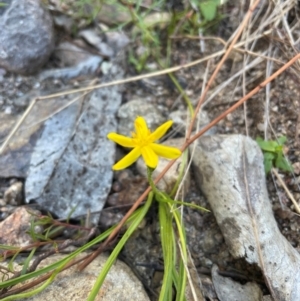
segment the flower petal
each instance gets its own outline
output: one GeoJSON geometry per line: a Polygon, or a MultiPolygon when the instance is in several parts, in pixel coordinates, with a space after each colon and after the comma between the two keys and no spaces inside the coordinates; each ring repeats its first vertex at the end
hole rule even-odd
{"type": "Polygon", "coordinates": [[[149,146],[158,156],[163,157],[169,159],[175,159],[179,157],[181,155],[181,151],[180,150],[176,148],[153,143],[152,142],[149,146]]]}
{"type": "Polygon", "coordinates": [[[109,133],[107,136],[107,138],[111,140],[124,147],[126,147],[133,148],[134,146],[133,141],[132,143],[132,138],[131,138],[121,135],[114,133],[109,133]]]}
{"type": "Polygon", "coordinates": [[[172,126],[173,122],[172,120],[169,120],[157,128],[149,137],[149,141],[151,141],[153,142],[158,140],[166,133],[168,129],[172,126]]]}
{"type": "Polygon", "coordinates": [[[141,153],[141,149],[138,147],[137,147],[132,150],[124,157],[119,161],[111,168],[114,170],[119,170],[124,169],[126,168],[132,164],[140,157],[141,153]]]}
{"type": "Polygon", "coordinates": [[[152,168],[156,168],[156,167],[158,163],[158,157],[156,153],[149,147],[143,147],[141,150],[142,155],[145,162],[147,166],[152,168]]]}
{"type": "Polygon", "coordinates": [[[137,138],[145,138],[149,135],[150,131],[149,130],[146,122],[144,118],[140,116],[138,116],[135,121],[134,124],[135,124],[136,134],[137,138]]]}

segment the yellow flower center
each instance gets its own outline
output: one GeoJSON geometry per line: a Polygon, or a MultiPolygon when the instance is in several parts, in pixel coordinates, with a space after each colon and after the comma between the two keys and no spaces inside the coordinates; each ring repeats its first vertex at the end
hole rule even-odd
{"type": "Polygon", "coordinates": [[[140,147],[140,148],[148,146],[151,142],[149,138],[151,134],[151,132],[148,128],[145,122],[142,118],[137,118],[135,122],[135,124],[136,132],[132,132],[132,142],[136,147],[140,147]]]}
{"type": "Polygon", "coordinates": [[[136,133],[132,132],[132,141],[135,146],[142,147],[148,146],[148,145],[153,142],[149,140],[149,137],[151,133],[149,129],[148,128],[148,133],[145,135],[144,135],[141,133],[136,133]]]}

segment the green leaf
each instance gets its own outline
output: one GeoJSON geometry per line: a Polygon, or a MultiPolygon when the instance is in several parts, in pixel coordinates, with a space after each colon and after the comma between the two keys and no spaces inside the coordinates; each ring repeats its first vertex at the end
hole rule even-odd
{"type": "Polygon", "coordinates": [[[277,147],[276,145],[275,152],[278,153],[282,153],[283,151],[283,145],[278,145],[277,147]]]}
{"type": "Polygon", "coordinates": [[[275,158],[275,154],[267,152],[268,153],[264,153],[264,163],[265,173],[268,174],[271,170],[273,166],[273,161],[275,158]]]}
{"type": "Polygon", "coordinates": [[[275,154],[270,152],[266,152],[265,154],[264,152],[264,159],[267,160],[271,160],[271,161],[275,159],[276,157],[276,155],[275,154]]]}
{"type": "Polygon", "coordinates": [[[276,140],[278,140],[278,144],[281,145],[285,144],[285,143],[287,140],[286,136],[281,136],[276,140]]]}
{"type": "Polygon", "coordinates": [[[23,267],[21,273],[21,275],[24,275],[27,271],[31,260],[36,251],[36,248],[33,248],[30,253],[29,255],[24,262],[23,267]]]}
{"type": "Polygon", "coordinates": [[[284,157],[282,153],[278,153],[275,163],[275,166],[280,169],[284,171],[288,171],[289,172],[293,171],[293,167],[291,165],[284,157]]]}
{"type": "Polygon", "coordinates": [[[199,7],[201,12],[203,16],[206,21],[211,21],[216,17],[217,9],[217,8],[220,3],[220,1],[218,0],[210,0],[206,1],[199,3],[199,7]]]}
{"type": "Polygon", "coordinates": [[[284,171],[292,172],[293,171],[293,167],[292,166],[284,156],[283,152],[283,148],[284,144],[287,140],[286,136],[281,136],[276,140],[278,141],[265,141],[260,137],[256,137],[256,141],[260,147],[263,151],[264,155],[264,165],[266,174],[268,174],[272,168],[274,166],[284,171]]]}
{"type": "Polygon", "coordinates": [[[261,138],[262,137],[258,137],[257,136],[256,141],[262,150],[270,152],[276,152],[276,147],[278,147],[278,143],[275,141],[266,141],[261,138]]]}

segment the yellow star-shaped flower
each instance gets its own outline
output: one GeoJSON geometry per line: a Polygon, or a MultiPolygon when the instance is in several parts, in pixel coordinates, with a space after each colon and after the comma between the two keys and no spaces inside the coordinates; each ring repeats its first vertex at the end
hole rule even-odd
{"type": "Polygon", "coordinates": [[[124,169],[132,164],[142,155],[143,158],[147,166],[154,169],[158,163],[158,156],[170,159],[176,159],[181,155],[181,151],[175,147],[171,147],[158,144],[154,142],[160,139],[167,131],[171,127],[173,123],[171,120],[166,122],[157,128],[153,133],[149,130],[145,120],[143,117],[138,116],[134,122],[135,128],[135,133],[133,132],[131,138],[115,133],[110,133],[106,136],[111,140],[124,147],[133,148],[129,153],[112,167],[115,170],[119,170],[124,169]]]}

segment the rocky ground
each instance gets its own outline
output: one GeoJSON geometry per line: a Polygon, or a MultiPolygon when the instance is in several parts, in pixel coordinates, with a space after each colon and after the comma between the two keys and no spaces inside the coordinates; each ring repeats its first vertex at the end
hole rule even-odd
{"type": "MultiPolygon", "coordinates": [[[[80,22],[69,16],[74,8],[68,1],[62,6],[56,1],[49,1],[45,10],[35,7],[37,1],[31,0],[33,6],[40,14],[41,21],[45,18],[39,37],[34,36],[30,38],[46,44],[44,53],[33,53],[24,51],[21,58],[20,46],[11,56],[15,61],[9,61],[4,54],[11,48],[5,39],[17,39],[10,42],[19,45],[21,36],[11,37],[12,31],[0,37],[0,74],[0,139],[3,143],[9,132],[35,98],[45,96],[45,100],[37,101],[36,105],[12,140],[0,154],[0,205],[3,230],[7,217],[21,205],[45,212],[49,211],[58,219],[65,220],[74,203],[78,204],[72,222],[77,225],[79,219],[84,219],[88,208],[92,214],[88,226],[97,223],[101,231],[118,221],[129,207],[147,187],[146,179],[138,163],[127,170],[112,174],[111,165],[126,152],[118,147],[116,153],[105,137],[108,130],[127,134],[136,115],[144,115],[151,129],[171,118],[175,121],[170,135],[181,147],[187,125],[186,120],[187,104],[167,75],[161,75],[112,86],[84,95],[79,91],[46,99],[48,95],[136,76],[136,72],[129,62],[130,51],[138,51],[141,47],[140,39],[132,40],[131,26],[120,32],[100,13],[88,27],[84,18],[80,22]],[[76,33],[71,32],[75,21],[80,25],[76,33]],[[56,161],[66,155],[63,165],[56,161]],[[33,61],[31,55],[42,59],[33,61]],[[55,25],[52,31],[51,19],[55,25]]],[[[267,283],[261,272],[261,262],[247,260],[247,256],[237,256],[228,236],[220,225],[219,214],[199,178],[199,174],[206,174],[194,161],[189,171],[190,183],[183,193],[185,201],[193,202],[213,211],[209,213],[184,208],[184,218],[191,257],[190,270],[197,270],[192,279],[202,282],[202,295],[208,300],[245,300],[263,300],[262,295],[272,294],[272,286],[267,283]],[[250,294],[245,291],[239,297],[223,296],[217,287],[232,287],[233,283],[219,284],[232,278],[237,284],[255,283],[259,288],[250,288],[250,294]],[[259,291],[257,299],[252,296],[259,291]]],[[[299,48],[300,27],[297,22],[298,8],[291,0],[281,8],[285,10],[284,20],[280,19],[278,10],[268,8],[272,4],[261,3],[254,12],[255,17],[244,31],[239,48],[234,50],[211,86],[200,117],[200,126],[204,126],[227,109],[295,55],[299,48]]],[[[267,88],[262,89],[247,102],[222,120],[210,131],[210,135],[227,134],[244,134],[254,139],[258,136],[274,139],[282,135],[288,137],[284,152],[294,167],[294,173],[279,171],[279,175],[298,203],[300,195],[299,184],[300,171],[299,134],[299,101],[300,89],[297,62],[273,81],[267,88]]],[[[182,66],[193,61],[203,59],[201,63],[188,68],[183,68],[174,74],[195,107],[201,94],[202,87],[215,69],[223,53],[213,54],[220,52],[243,18],[247,9],[229,1],[221,10],[226,17],[219,22],[201,47],[196,37],[177,35],[172,45],[171,66],[182,66]]],[[[162,275],[162,253],[160,245],[156,208],[153,208],[142,226],[124,247],[121,258],[142,282],[152,300],[156,300],[162,275]]],[[[278,249],[277,255],[283,261],[294,255],[297,268],[299,247],[299,214],[277,177],[272,172],[267,178],[268,200],[280,231],[294,249],[290,251],[278,249]]],[[[0,24],[8,24],[12,17],[4,9],[0,14],[0,24]]],[[[256,174],[247,178],[251,183],[264,183],[264,176],[256,174]]],[[[9,233],[0,237],[1,244],[15,244],[9,233]]],[[[272,232],[276,226],[270,221],[271,229],[267,230],[271,238],[281,240],[281,236],[272,232]]],[[[152,60],[148,62],[149,71],[160,70],[158,63],[152,60]]],[[[277,300],[297,300],[297,297],[283,295],[277,300]]],[[[243,208],[236,196],[234,208],[243,208]]],[[[72,233],[65,231],[60,238],[68,238],[72,233]]],[[[127,14],[119,12],[118,17],[129,18],[127,14]]],[[[26,237],[21,242],[25,244],[31,239],[26,237]]],[[[35,24],[28,28],[29,33],[33,31],[35,24]]],[[[194,154],[197,159],[204,151],[194,154]]],[[[254,150],[250,144],[249,153],[254,150]]],[[[239,157],[236,150],[236,163],[239,157]]],[[[234,144],[228,148],[236,149],[234,144]]],[[[14,6],[18,1],[11,1],[14,6]]],[[[211,177],[217,182],[219,178],[211,177]]]]}

